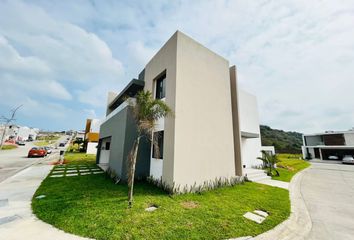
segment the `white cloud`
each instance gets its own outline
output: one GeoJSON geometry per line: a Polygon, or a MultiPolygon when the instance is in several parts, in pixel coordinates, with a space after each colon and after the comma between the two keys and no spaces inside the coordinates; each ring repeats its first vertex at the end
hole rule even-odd
{"type": "MultiPolygon", "coordinates": [[[[10,1],[1,3],[0,12],[0,34],[17,53],[22,61],[6,65],[0,56],[0,64],[10,73],[9,66],[18,66],[17,72],[37,73],[60,84],[74,99],[91,106],[84,109],[104,110],[107,90],[121,90],[124,84],[137,75],[150,58],[177,29],[184,32],[237,65],[240,83],[242,87],[258,96],[262,123],[281,129],[308,132],[332,129],[346,129],[354,125],[354,104],[352,93],[354,86],[354,47],[354,3],[349,0],[332,1],[328,0],[320,1],[293,0],[287,1],[181,1],[170,2],[164,1],[131,1],[127,2],[111,1],[50,1],[37,0],[27,4],[10,1]]],[[[62,93],[54,96],[60,96],[65,100],[65,94],[62,88],[62,93]]]]}
{"type": "Polygon", "coordinates": [[[5,54],[0,54],[0,66],[8,71],[17,82],[25,80],[22,76],[24,71],[31,71],[36,78],[31,80],[31,74],[26,74],[26,82],[22,82],[22,85],[33,85],[26,90],[35,92],[37,88],[43,85],[43,91],[47,91],[52,97],[57,97],[63,99],[71,99],[72,88],[79,89],[84,86],[102,83],[111,85],[118,84],[123,72],[123,68],[121,62],[114,58],[110,49],[103,41],[94,34],[90,33],[79,27],[64,21],[58,21],[50,16],[42,9],[38,7],[18,1],[6,1],[1,3],[0,12],[0,35],[5,36],[0,39],[0,47],[4,46],[2,52],[13,55],[10,62],[5,54]],[[59,94],[51,94],[56,90],[59,94]],[[9,42],[14,44],[10,46],[9,42]]]}

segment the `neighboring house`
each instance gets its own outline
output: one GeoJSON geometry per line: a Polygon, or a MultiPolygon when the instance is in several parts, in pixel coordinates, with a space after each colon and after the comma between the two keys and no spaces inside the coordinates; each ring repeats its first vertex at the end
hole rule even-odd
{"type": "Polygon", "coordinates": [[[32,140],[36,140],[37,136],[39,132],[39,129],[35,128],[31,128],[26,126],[20,126],[13,124],[9,126],[6,128],[5,140],[22,141],[32,140]]]}
{"type": "Polygon", "coordinates": [[[347,131],[327,131],[323,133],[311,134],[307,134],[303,135],[303,144],[302,148],[303,158],[310,159],[317,158],[315,159],[328,160],[342,160],[344,155],[354,155],[354,130],[349,130],[347,131]]]}
{"type": "Polygon", "coordinates": [[[145,90],[152,92],[153,96],[166,102],[174,112],[174,116],[158,120],[156,127],[156,134],[161,154],[157,157],[148,139],[142,139],[137,158],[136,173],[137,178],[150,176],[163,182],[170,186],[176,185],[189,187],[195,184],[199,185],[217,178],[227,179],[232,177],[245,175],[246,169],[263,164],[258,158],[261,154],[261,141],[256,97],[238,89],[235,66],[230,66],[227,60],[203,46],[181,32],[177,31],[147,64],[137,79],[133,79],[119,94],[109,93],[106,113],[106,117],[101,124],[97,159],[97,163],[104,168],[110,167],[122,180],[126,180],[127,157],[137,133],[130,105],[138,91],[145,90]]]}
{"type": "Polygon", "coordinates": [[[84,139],[84,147],[86,151],[87,154],[96,154],[97,152],[97,148],[99,137],[100,120],[98,119],[87,119],[86,122],[85,132],[84,139]]]}
{"type": "Polygon", "coordinates": [[[85,137],[85,131],[77,131],[75,136],[75,140],[80,141],[84,141],[85,137]]]}

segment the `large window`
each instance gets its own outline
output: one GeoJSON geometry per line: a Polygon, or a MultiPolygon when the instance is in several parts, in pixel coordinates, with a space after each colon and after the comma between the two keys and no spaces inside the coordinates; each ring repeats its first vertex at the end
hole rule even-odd
{"type": "Polygon", "coordinates": [[[163,73],[160,77],[156,79],[156,85],[155,94],[156,92],[155,97],[156,99],[160,99],[165,98],[165,93],[166,77],[166,73],[163,73]]]}
{"type": "Polygon", "coordinates": [[[157,146],[156,148],[154,143],[153,145],[153,154],[152,152],[153,158],[158,159],[163,159],[163,147],[164,135],[164,131],[157,131],[159,132],[155,132],[153,136],[154,140],[157,144],[157,146]]]}

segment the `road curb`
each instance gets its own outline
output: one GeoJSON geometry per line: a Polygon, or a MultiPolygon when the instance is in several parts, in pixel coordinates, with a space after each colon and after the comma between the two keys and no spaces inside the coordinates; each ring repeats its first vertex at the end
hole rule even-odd
{"type": "Polygon", "coordinates": [[[289,218],[274,228],[268,231],[253,238],[255,240],[267,240],[271,239],[286,240],[301,240],[306,239],[306,236],[310,233],[312,226],[312,222],[306,205],[302,197],[301,188],[301,183],[303,176],[313,166],[311,166],[296,174],[292,179],[289,185],[289,193],[291,204],[291,213],[289,218]]]}

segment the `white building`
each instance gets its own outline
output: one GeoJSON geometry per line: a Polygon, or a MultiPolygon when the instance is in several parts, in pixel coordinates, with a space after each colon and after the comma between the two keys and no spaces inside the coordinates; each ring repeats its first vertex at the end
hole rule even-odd
{"type": "MultiPolygon", "coordinates": [[[[22,126],[11,124],[13,125],[8,126],[6,130],[5,139],[6,140],[23,141],[32,140],[36,140],[39,130],[38,128],[31,128],[26,126],[22,126]]],[[[1,127],[2,131],[0,132],[3,132],[4,126],[1,127]]]]}
{"type": "Polygon", "coordinates": [[[341,160],[344,155],[350,155],[354,156],[354,130],[350,130],[346,131],[328,131],[321,133],[311,134],[307,134],[303,135],[303,144],[302,148],[303,158],[310,159],[333,160],[341,160]]]}

